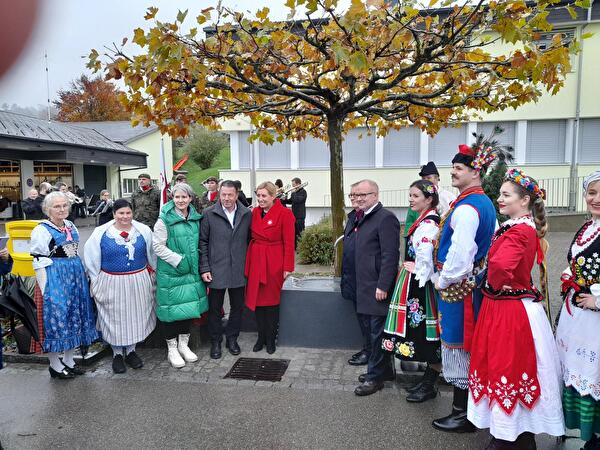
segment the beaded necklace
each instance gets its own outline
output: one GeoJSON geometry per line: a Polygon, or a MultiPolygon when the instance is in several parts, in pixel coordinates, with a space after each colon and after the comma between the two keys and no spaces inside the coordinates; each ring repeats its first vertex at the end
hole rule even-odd
{"type": "Polygon", "coordinates": [[[577,236],[575,242],[581,247],[590,242],[593,241],[600,232],[600,225],[588,238],[584,239],[583,240],[583,236],[589,227],[592,225],[593,221],[589,220],[580,231],[577,236]]]}

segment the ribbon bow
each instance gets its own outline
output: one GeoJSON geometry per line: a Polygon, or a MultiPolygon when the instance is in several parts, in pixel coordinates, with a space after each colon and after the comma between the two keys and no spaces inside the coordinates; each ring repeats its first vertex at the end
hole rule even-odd
{"type": "Polygon", "coordinates": [[[129,234],[129,233],[125,231],[121,231],[120,236],[124,238],[126,240],[128,240],[129,234]]]}

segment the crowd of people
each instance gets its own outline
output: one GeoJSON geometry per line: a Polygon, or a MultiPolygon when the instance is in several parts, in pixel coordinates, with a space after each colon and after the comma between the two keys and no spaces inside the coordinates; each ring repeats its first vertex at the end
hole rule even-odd
{"type": "MultiPolygon", "coordinates": [[[[545,193],[535,180],[516,167],[507,172],[497,200],[500,213],[509,219],[498,225],[496,209],[481,187],[488,167],[505,152],[480,140],[471,146],[461,145],[451,164],[452,186],[459,191],[458,197],[439,187],[440,176],[434,161],[424,165],[409,191],[410,216],[406,220],[404,255],[400,258],[401,225],[397,217],[380,202],[377,182],[363,179],[351,185],[349,196],[352,207],[344,229],[341,293],[354,303],[364,345],[347,363],[367,367],[354,394],[367,397],[383,388],[385,381],[396,379],[394,358],[427,364],[421,380],[407,389],[406,401],[418,404],[436,398],[441,374],[453,388],[452,411],[431,424],[440,431],[465,433],[489,427],[492,438],[487,449],[535,449],[535,434],[564,435],[565,427],[580,430],[586,449],[600,449],[600,343],[595,334],[600,317],[600,170],[587,177],[582,185],[590,217],[576,234],[567,254],[568,267],[562,275],[563,304],[555,337],[549,316],[545,238],[548,228],[544,206],[545,193]],[[537,288],[530,273],[539,264],[540,282],[537,288]]],[[[221,358],[223,334],[227,351],[236,356],[242,351],[238,342],[244,305],[255,313],[258,333],[253,351],[276,352],[281,291],[284,281],[294,270],[295,245],[304,228],[306,193],[300,180],[294,177],[290,191],[268,181],[256,186],[254,207],[250,207],[238,181],[206,179],[207,192],[197,197],[183,175],[178,175],[169,191],[169,200],[161,209],[159,192],[147,173],[139,176],[139,190],[129,199],[111,200],[109,191],[103,191],[94,213],[99,215],[99,225],[85,244],[85,261],[78,257],[79,232],[68,214],[76,203],[65,187],[40,186],[40,194],[31,198],[32,205],[40,205],[43,220],[31,233],[31,249],[39,294],[43,299],[43,348],[48,356],[50,377],[69,380],[84,372],[74,362],[74,349],[102,339],[112,347],[114,373],[144,367],[135,347],[157,328],[164,337],[170,366],[178,369],[199,359],[189,346],[192,321],[207,312],[211,358],[221,358]],[[226,292],[231,304],[226,327],[221,323],[226,292]]]]}

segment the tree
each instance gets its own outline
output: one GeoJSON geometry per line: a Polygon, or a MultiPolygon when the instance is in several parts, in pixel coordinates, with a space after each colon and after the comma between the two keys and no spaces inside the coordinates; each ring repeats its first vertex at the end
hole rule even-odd
{"type": "MultiPolygon", "coordinates": [[[[278,22],[270,21],[268,8],[260,9],[253,18],[219,5],[202,11],[195,19],[199,25],[212,23],[205,38],[199,38],[197,27],[185,33],[180,30],[188,12],[179,12],[173,24],[156,21],[149,31],[135,29],[133,40],[142,50],[134,57],[124,51],[126,40],[101,57],[96,50],[91,50],[88,66],[96,71],[104,69],[109,79],[122,79],[127,87],[127,96],[122,98],[134,122],[157,123],[162,130],[176,136],[184,134],[191,123],[218,129],[220,119],[244,115],[249,117],[254,128],[253,138],[268,143],[285,138],[301,139],[308,135],[327,140],[329,144],[332,222],[335,235],[341,235],[344,217],[342,138],[349,129],[364,126],[381,136],[391,130],[413,125],[433,135],[446,124],[465,120],[474,114],[516,107],[538,99],[544,89],[555,94],[562,86],[570,66],[568,54],[577,51],[577,42],[566,46],[557,34],[550,49],[541,50],[534,43],[538,30],[552,29],[546,19],[553,0],[540,0],[531,4],[521,0],[501,0],[461,4],[448,0],[438,10],[424,9],[414,0],[391,3],[385,0],[353,0],[347,10],[339,11],[338,0],[286,0],[292,19],[297,6],[306,8],[305,20],[278,22]]],[[[158,8],[151,7],[145,17],[154,21],[158,8]]],[[[435,5],[439,0],[430,0],[428,7],[435,5]]],[[[572,6],[561,6],[576,14],[572,6]]]]}
{"type": "Polygon", "coordinates": [[[70,88],[66,90],[60,90],[58,93],[59,100],[56,100],[52,103],[59,109],[57,119],[64,122],[77,121],[109,121],[130,120],[130,115],[127,110],[119,101],[118,96],[120,92],[112,83],[105,81],[99,76],[91,78],[84,74],[75,80],[71,82],[70,88]]]}
{"type": "Polygon", "coordinates": [[[197,128],[192,131],[189,138],[182,148],[182,153],[188,153],[191,159],[204,170],[211,167],[216,157],[228,144],[227,136],[221,133],[213,132],[207,130],[203,128],[197,128]]]}

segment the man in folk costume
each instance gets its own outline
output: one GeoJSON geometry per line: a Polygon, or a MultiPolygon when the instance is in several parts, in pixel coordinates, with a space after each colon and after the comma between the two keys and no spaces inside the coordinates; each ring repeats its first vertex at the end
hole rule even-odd
{"type": "Polygon", "coordinates": [[[433,421],[433,426],[439,430],[451,432],[472,432],[476,430],[467,417],[469,353],[476,315],[482,298],[480,289],[474,289],[482,275],[482,266],[490,245],[492,236],[497,226],[496,211],[490,199],[482,189],[482,180],[489,165],[497,158],[506,159],[507,155],[495,141],[491,142],[485,140],[481,134],[472,146],[460,145],[459,151],[452,160],[452,184],[460,193],[457,199],[451,203],[449,211],[444,216],[440,225],[440,234],[436,256],[437,281],[433,278],[441,297],[439,304],[443,371],[445,379],[454,386],[453,405],[451,414],[433,421]]]}

